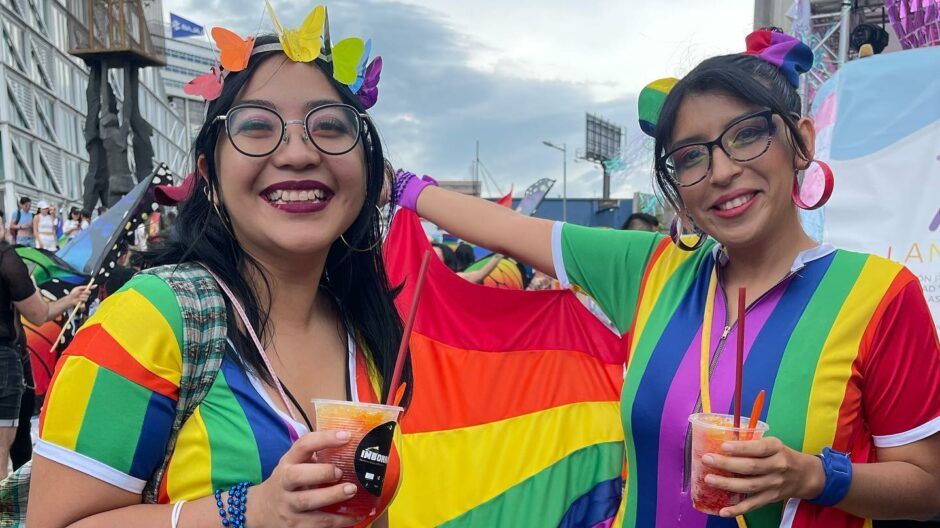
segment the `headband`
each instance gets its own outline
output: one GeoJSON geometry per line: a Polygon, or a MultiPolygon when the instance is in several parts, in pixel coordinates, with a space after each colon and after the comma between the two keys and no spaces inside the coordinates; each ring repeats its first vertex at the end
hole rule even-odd
{"type": "Polygon", "coordinates": [[[212,37],[219,49],[219,66],[210,68],[210,72],[196,77],[184,86],[184,93],[201,96],[209,102],[220,96],[225,79],[229,74],[245,70],[252,55],[280,50],[291,60],[297,62],[309,62],[321,60],[330,66],[331,74],[335,80],[349,87],[367,110],[377,102],[382,60],[380,56],[369,62],[371,51],[371,39],[364,41],[360,38],[350,37],[333,44],[330,37],[328,14],[326,6],[315,6],[298,29],[285,28],[280,22],[272,6],[265,0],[266,9],[273,23],[279,42],[255,46],[255,37],[243,38],[234,32],[223,27],[216,27],[211,30],[212,37]]]}

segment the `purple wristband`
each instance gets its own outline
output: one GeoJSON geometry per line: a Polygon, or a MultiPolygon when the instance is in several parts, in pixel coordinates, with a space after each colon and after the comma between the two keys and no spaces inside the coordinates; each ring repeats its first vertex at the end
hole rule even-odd
{"type": "Polygon", "coordinates": [[[415,211],[418,198],[421,193],[427,186],[431,185],[438,186],[437,181],[431,177],[426,175],[419,179],[414,173],[399,170],[397,174],[392,198],[392,202],[404,208],[415,211]]]}

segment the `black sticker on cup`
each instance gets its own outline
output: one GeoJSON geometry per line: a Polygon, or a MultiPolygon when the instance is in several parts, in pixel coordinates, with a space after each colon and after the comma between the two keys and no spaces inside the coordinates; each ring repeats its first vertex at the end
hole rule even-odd
{"type": "Polygon", "coordinates": [[[387,466],[396,423],[388,422],[373,429],[365,435],[357,448],[354,466],[360,483],[367,491],[376,496],[380,496],[387,466]]]}

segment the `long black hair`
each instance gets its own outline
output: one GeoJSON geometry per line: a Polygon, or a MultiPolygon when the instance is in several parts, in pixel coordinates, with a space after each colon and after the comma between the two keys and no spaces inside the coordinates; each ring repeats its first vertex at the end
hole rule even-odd
{"type": "MultiPolygon", "coordinates": [[[[148,265],[172,264],[189,261],[200,262],[224,279],[242,303],[257,335],[266,344],[271,341],[271,324],[268,311],[272,300],[268,276],[262,265],[242,248],[234,236],[221,192],[215,159],[216,145],[225,128],[214,120],[218,116],[225,115],[236,101],[237,95],[262,63],[271,58],[284,56],[279,50],[253,54],[245,70],[227,74],[221,95],[208,105],[205,121],[194,143],[193,162],[204,156],[207,166],[206,178],[198,178],[191,197],[181,205],[176,224],[177,234],[163,246],[148,254],[145,260],[148,265]],[[250,272],[263,279],[263,291],[256,291],[246,277],[250,272]]],[[[402,323],[394,304],[398,289],[390,286],[382,258],[381,221],[377,201],[383,186],[385,165],[379,133],[370,119],[365,119],[362,134],[366,187],[365,199],[357,217],[344,234],[346,243],[339,239],[330,246],[321,282],[322,290],[328,292],[336,302],[347,328],[370,353],[384,383],[380,397],[384,399],[388,392],[403,331],[402,323]]],[[[236,339],[236,361],[269,383],[273,383],[256,348],[237,324],[229,306],[229,331],[236,339]]],[[[339,94],[342,102],[365,114],[365,109],[348,87],[334,80],[329,65],[317,59],[312,64],[321,70],[339,94]]],[[[255,46],[279,42],[275,35],[262,35],[256,39],[255,46]]],[[[411,380],[410,364],[406,363],[402,381],[411,380]]],[[[412,384],[408,383],[406,401],[412,384]]]]}
{"type": "Polygon", "coordinates": [[[665,100],[655,129],[654,164],[655,183],[665,199],[677,212],[682,209],[682,201],[676,184],[669,175],[664,157],[670,147],[679,107],[685,96],[693,94],[716,93],[727,95],[749,104],[769,109],[779,116],[785,124],[788,140],[799,156],[807,160],[808,149],[799,131],[797,122],[801,114],[801,99],[795,88],[788,82],[786,76],[775,66],[757,57],[743,54],[731,54],[706,59],[679,81],[672,89],[665,100]]]}

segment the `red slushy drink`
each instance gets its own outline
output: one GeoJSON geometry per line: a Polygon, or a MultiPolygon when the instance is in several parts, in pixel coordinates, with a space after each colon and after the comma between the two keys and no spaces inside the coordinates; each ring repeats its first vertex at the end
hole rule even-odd
{"type": "Polygon", "coordinates": [[[754,431],[748,431],[746,425],[750,418],[741,417],[741,426],[736,429],[733,425],[733,416],[729,415],[700,413],[691,415],[689,419],[692,425],[691,494],[694,508],[706,514],[718,515],[722,508],[738,504],[745,498],[745,494],[731,492],[710,487],[705,483],[705,477],[710,474],[728,477],[737,476],[731,473],[705,466],[702,460],[703,455],[711,453],[722,455],[721,445],[726,441],[749,440],[760,439],[769,427],[765,422],[759,422],[754,431]]]}
{"type": "Polygon", "coordinates": [[[341,482],[355,484],[358,490],[353,497],[343,502],[322,508],[323,511],[354,517],[362,517],[374,514],[381,494],[394,433],[401,407],[343,401],[315,399],[317,430],[347,431],[351,436],[349,442],[338,448],[326,449],[318,452],[318,462],[333,464],[342,470],[341,482]]]}

